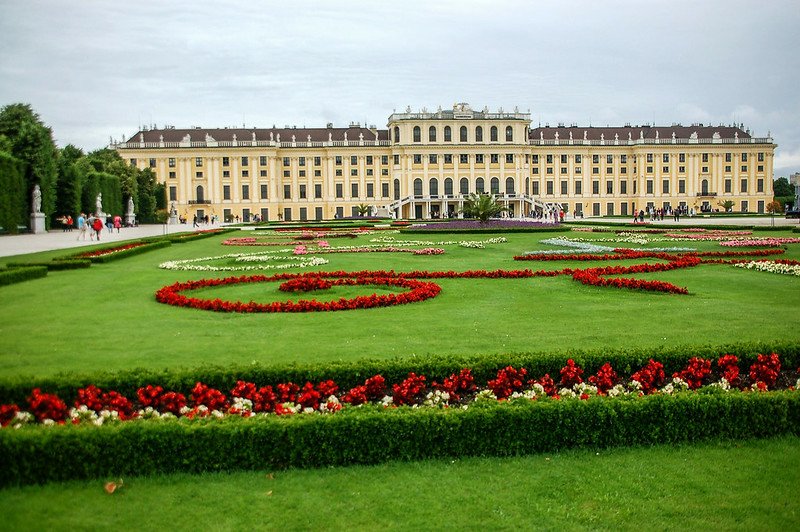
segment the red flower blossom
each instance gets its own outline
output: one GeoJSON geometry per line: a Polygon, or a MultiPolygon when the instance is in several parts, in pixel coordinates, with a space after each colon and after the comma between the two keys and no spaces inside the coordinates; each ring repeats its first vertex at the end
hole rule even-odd
{"type": "Polygon", "coordinates": [[[418,376],[412,371],[404,381],[399,384],[394,384],[392,388],[393,394],[393,404],[398,405],[410,405],[420,403],[423,395],[426,391],[425,376],[418,376]]]}
{"type": "Polygon", "coordinates": [[[28,399],[30,411],[40,423],[46,419],[50,419],[56,422],[65,422],[68,413],[68,409],[65,403],[57,396],[53,394],[42,393],[39,388],[35,388],[28,399]]]}
{"type": "Polygon", "coordinates": [[[695,390],[702,386],[703,382],[711,373],[711,360],[696,357],[692,357],[689,361],[687,367],[680,371],[673,374],[673,377],[678,377],[685,381],[688,385],[689,389],[695,390]]]}
{"type": "Polygon", "coordinates": [[[576,365],[572,359],[568,359],[567,364],[560,370],[561,378],[561,387],[572,388],[574,385],[583,383],[581,376],[583,373],[583,369],[576,365]]]}
{"type": "Polygon", "coordinates": [[[738,381],[740,371],[738,365],[738,358],[734,355],[726,354],[717,359],[717,364],[720,369],[723,378],[725,378],[732,386],[738,381]]]}
{"type": "Polygon", "coordinates": [[[487,385],[498,399],[507,399],[513,392],[517,392],[523,389],[527,372],[525,368],[516,369],[511,366],[508,366],[498,371],[496,379],[489,380],[487,385]]]}
{"type": "Polygon", "coordinates": [[[604,394],[615,385],[618,379],[618,376],[609,363],[605,363],[598,371],[596,375],[590,376],[588,381],[598,389],[598,393],[602,395],[604,394]]]}
{"type": "Polygon", "coordinates": [[[775,386],[781,367],[779,356],[772,352],[770,355],[759,354],[755,363],[751,365],[749,373],[751,381],[755,383],[763,383],[767,389],[775,386]]]}
{"type": "Polygon", "coordinates": [[[15,418],[16,414],[20,411],[19,407],[15,404],[4,404],[0,406],[0,426],[5,427],[15,418]]]}
{"type": "Polygon", "coordinates": [[[640,382],[643,393],[648,394],[654,391],[663,384],[665,377],[663,366],[661,363],[650,359],[647,365],[632,375],[631,379],[640,382]]]}

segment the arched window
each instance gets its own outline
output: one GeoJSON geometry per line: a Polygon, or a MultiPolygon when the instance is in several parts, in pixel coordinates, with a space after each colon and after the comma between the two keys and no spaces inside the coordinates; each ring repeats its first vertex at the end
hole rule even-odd
{"type": "Polygon", "coordinates": [[[196,199],[198,203],[202,203],[204,200],[204,191],[203,186],[197,186],[196,189],[196,199]]]}
{"type": "Polygon", "coordinates": [[[484,193],[484,180],[481,176],[476,179],[476,192],[480,194],[480,193],[484,193]]]}
{"type": "Polygon", "coordinates": [[[506,136],[506,142],[512,142],[513,140],[513,130],[512,126],[507,126],[506,129],[505,138],[506,136]]]}
{"type": "Polygon", "coordinates": [[[436,142],[437,138],[437,135],[435,126],[430,126],[429,129],[429,142],[436,142]]]}
{"type": "Polygon", "coordinates": [[[421,142],[421,131],[419,126],[415,126],[413,129],[413,142],[421,142]]]}
{"type": "Polygon", "coordinates": [[[496,177],[492,177],[490,183],[490,189],[492,194],[499,194],[500,190],[499,183],[499,179],[496,177]]]}
{"type": "Polygon", "coordinates": [[[530,195],[530,178],[528,177],[526,177],[525,182],[525,193],[526,195],[530,195]]]}
{"type": "Polygon", "coordinates": [[[453,180],[450,178],[446,178],[444,182],[444,194],[450,196],[454,195],[453,194],[453,180]]]}
{"type": "Polygon", "coordinates": [[[496,126],[492,126],[490,130],[490,141],[493,142],[497,142],[498,140],[498,131],[496,126]]]}
{"type": "Polygon", "coordinates": [[[438,196],[439,192],[438,185],[438,181],[436,178],[432,178],[429,182],[429,190],[430,196],[434,197],[438,196]]]}
{"type": "Polygon", "coordinates": [[[444,131],[444,141],[447,142],[451,142],[452,140],[452,136],[451,127],[449,126],[445,126],[444,131]]]}
{"type": "Polygon", "coordinates": [[[460,142],[467,142],[467,127],[465,126],[461,126],[460,129],[460,142]]]}
{"type": "Polygon", "coordinates": [[[707,179],[703,179],[701,182],[701,191],[703,195],[707,195],[709,191],[709,184],[707,179]]]}
{"type": "Polygon", "coordinates": [[[464,177],[463,176],[460,180],[460,194],[466,195],[469,194],[469,182],[468,178],[464,177]]]}
{"type": "Polygon", "coordinates": [[[400,180],[398,179],[394,179],[393,187],[394,189],[394,199],[399,201],[401,193],[400,188],[400,180]]]}
{"type": "Polygon", "coordinates": [[[483,142],[483,130],[481,126],[477,126],[476,129],[475,134],[475,138],[476,142],[483,142]]]}
{"type": "Polygon", "coordinates": [[[400,132],[399,127],[396,126],[394,129],[394,141],[395,143],[399,143],[400,141],[400,132]]]}
{"type": "Polygon", "coordinates": [[[514,194],[515,192],[514,179],[511,177],[507,177],[506,182],[505,189],[505,193],[508,194],[514,194]]]}
{"type": "Polygon", "coordinates": [[[423,195],[423,188],[422,179],[418,178],[416,179],[415,179],[413,183],[414,195],[420,197],[423,195]]]}

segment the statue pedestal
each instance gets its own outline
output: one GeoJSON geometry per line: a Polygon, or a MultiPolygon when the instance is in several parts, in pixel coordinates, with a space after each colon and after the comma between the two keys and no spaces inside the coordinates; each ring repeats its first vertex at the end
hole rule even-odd
{"type": "Polygon", "coordinates": [[[126,214],[125,216],[125,220],[126,226],[134,226],[135,224],[135,214],[126,214]]]}
{"type": "Polygon", "coordinates": [[[172,214],[169,218],[169,225],[177,225],[179,222],[177,214],[172,214]]]}
{"type": "Polygon", "coordinates": [[[387,207],[380,207],[378,208],[377,209],[376,216],[382,218],[387,218],[391,217],[391,215],[387,207]]]}
{"type": "Polygon", "coordinates": [[[33,234],[39,234],[46,233],[45,217],[45,213],[31,213],[30,220],[30,229],[33,234]]]}

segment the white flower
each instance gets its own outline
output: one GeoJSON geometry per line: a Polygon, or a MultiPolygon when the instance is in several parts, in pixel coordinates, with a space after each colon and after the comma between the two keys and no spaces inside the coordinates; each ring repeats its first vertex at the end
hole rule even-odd
{"type": "Polygon", "coordinates": [[[610,397],[616,397],[622,395],[627,395],[628,393],[624,386],[622,384],[618,384],[608,390],[607,395],[610,397]]]}
{"type": "Polygon", "coordinates": [[[488,401],[492,401],[496,402],[498,397],[493,393],[491,389],[486,389],[480,391],[475,397],[475,402],[488,401]]]}
{"type": "Polygon", "coordinates": [[[578,396],[574,391],[568,388],[561,388],[563,389],[559,390],[558,395],[562,398],[574,398],[578,396]]]}
{"type": "Polygon", "coordinates": [[[386,395],[381,400],[381,404],[385,407],[389,406],[389,405],[393,404],[393,397],[386,395]]]}

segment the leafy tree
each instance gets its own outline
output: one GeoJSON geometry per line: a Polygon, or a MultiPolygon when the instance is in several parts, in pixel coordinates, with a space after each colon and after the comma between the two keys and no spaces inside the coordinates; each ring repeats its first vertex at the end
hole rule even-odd
{"type": "Polygon", "coordinates": [[[731,211],[735,204],[735,202],[731,200],[724,200],[726,201],[721,201],[718,203],[724,210],[724,212],[731,212],[731,211]]]}
{"type": "Polygon", "coordinates": [[[794,188],[786,177],[780,177],[773,182],[773,193],[775,197],[794,196],[794,188]]]}
{"type": "MultiPolygon", "coordinates": [[[[6,136],[11,145],[10,154],[24,163],[24,177],[25,189],[23,195],[25,211],[30,212],[30,202],[33,189],[36,184],[40,185],[42,196],[42,212],[54,216],[56,197],[56,164],[58,153],[52,137],[52,130],[43,124],[39,117],[28,104],[17,103],[4,106],[0,112],[0,135],[6,136]]],[[[24,213],[22,223],[26,223],[24,213]]],[[[46,222],[50,223],[49,216],[46,222]]]]}
{"type": "Polygon", "coordinates": [[[767,204],[765,208],[767,213],[775,214],[777,213],[781,213],[783,212],[783,208],[780,202],[778,201],[772,201],[767,204]]]}
{"type": "Polygon", "coordinates": [[[56,208],[55,215],[75,215],[81,211],[81,194],[86,176],[86,168],[76,163],[84,158],[83,151],[72,145],[68,145],[60,151],[57,166],[57,185],[56,208]]]}
{"type": "Polygon", "coordinates": [[[363,217],[369,215],[371,208],[369,205],[362,203],[358,204],[356,208],[359,216],[363,217]]]}
{"type": "Polygon", "coordinates": [[[150,168],[146,168],[138,173],[137,185],[138,193],[135,199],[137,206],[137,220],[146,223],[151,223],[155,221],[156,201],[155,197],[156,187],[156,176],[150,168]]]}
{"type": "Polygon", "coordinates": [[[499,203],[494,195],[483,193],[480,194],[472,193],[465,198],[462,212],[466,218],[477,218],[482,223],[486,223],[489,218],[496,217],[502,212],[509,210],[499,203]]]}
{"type": "Polygon", "coordinates": [[[8,153],[0,149],[0,225],[7,233],[17,234],[17,227],[26,216],[25,183],[24,177],[25,169],[25,164],[8,153]]]}

